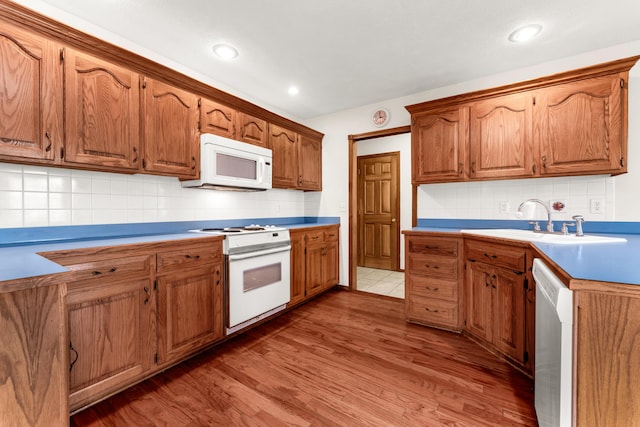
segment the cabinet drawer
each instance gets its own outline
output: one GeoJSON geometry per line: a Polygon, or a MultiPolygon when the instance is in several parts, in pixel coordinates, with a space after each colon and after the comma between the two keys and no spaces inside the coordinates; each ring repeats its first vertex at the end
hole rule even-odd
{"type": "Polygon", "coordinates": [[[337,241],[338,239],[338,230],[336,229],[330,229],[332,230],[328,230],[324,231],[323,236],[325,242],[330,241],[337,241]]]}
{"type": "Polygon", "coordinates": [[[436,277],[450,279],[458,279],[458,259],[454,258],[416,254],[410,254],[407,258],[407,262],[406,269],[413,274],[431,277],[436,277]]]}
{"type": "Polygon", "coordinates": [[[221,261],[221,248],[219,244],[206,244],[208,245],[190,246],[184,247],[177,250],[161,252],[157,252],[157,272],[160,273],[176,269],[189,268],[196,268],[203,265],[221,261]]]}
{"type": "Polygon", "coordinates": [[[424,237],[416,237],[412,236],[407,239],[407,252],[410,254],[426,254],[456,257],[458,254],[458,240],[440,238],[424,237]]]}
{"type": "Polygon", "coordinates": [[[456,281],[416,276],[412,274],[407,274],[405,277],[405,285],[406,295],[415,296],[413,295],[450,301],[457,301],[458,291],[458,282],[456,281]]]}
{"type": "Polygon", "coordinates": [[[63,260],[57,261],[73,272],[67,282],[71,289],[75,285],[89,284],[93,286],[105,281],[115,281],[132,276],[149,276],[151,273],[151,255],[138,255],[122,258],[87,260],[87,262],[66,265],[63,260]]]}
{"type": "Polygon", "coordinates": [[[492,265],[501,266],[523,272],[525,271],[525,265],[526,253],[524,249],[491,243],[482,242],[478,242],[471,240],[465,240],[465,248],[466,258],[473,261],[490,263],[492,265]]]}
{"type": "Polygon", "coordinates": [[[306,238],[305,236],[306,243],[322,242],[324,238],[324,231],[320,230],[318,231],[311,231],[306,233],[306,238]]]}
{"type": "Polygon", "coordinates": [[[447,301],[432,299],[414,295],[405,299],[405,313],[407,318],[411,320],[439,325],[454,329],[458,328],[458,323],[459,311],[457,302],[447,301]]]}

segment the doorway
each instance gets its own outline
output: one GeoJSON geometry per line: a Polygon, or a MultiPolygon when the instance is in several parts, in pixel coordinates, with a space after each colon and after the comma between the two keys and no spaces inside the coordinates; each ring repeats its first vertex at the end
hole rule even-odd
{"type": "MultiPolygon", "coordinates": [[[[410,125],[358,135],[349,135],[349,290],[362,290],[375,280],[378,290],[384,284],[389,288],[396,282],[395,295],[372,289],[368,291],[402,298],[404,293],[402,265],[402,243],[401,228],[411,228],[412,196],[410,173],[410,140],[406,134],[410,134],[410,125]],[[381,217],[376,225],[375,221],[367,223],[368,219],[359,210],[359,194],[365,192],[358,187],[365,186],[364,182],[368,180],[369,191],[372,195],[368,202],[363,198],[363,208],[376,215],[375,204],[387,203],[386,207],[378,207],[377,215],[390,210],[391,196],[386,203],[383,196],[378,197],[377,193],[390,192],[390,188],[381,189],[375,186],[391,186],[390,181],[384,179],[384,175],[390,173],[391,168],[397,168],[400,172],[401,189],[395,198],[403,200],[396,214],[397,231],[396,238],[381,235],[375,236],[375,229],[390,228],[390,216],[383,227],[381,217]],[[358,157],[374,159],[368,166],[371,171],[371,179],[359,182],[358,167],[358,157]],[[380,162],[380,157],[391,154],[396,150],[398,141],[402,141],[398,150],[400,154],[399,166],[395,167],[390,164],[384,165],[385,161],[380,162]],[[364,259],[376,263],[377,268],[363,267],[364,259]],[[364,237],[366,227],[370,230],[369,234],[374,236],[367,241],[364,237]],[[362,278],[362,283],[358,285],[358,275],[362,278]],[[398,216],[403,216],[399,222],[398,216]],[[364,203],[371,203],[368,207],[364,203]],[[409,206],[403,206],[408,202],[409,206]],[[403,218],[407,214],[409,218],[403,218]],[[408,185],[409,189],[404,188],[408,185]]],[[[360,169],[364,166],[361,160],[360,169]]]]}

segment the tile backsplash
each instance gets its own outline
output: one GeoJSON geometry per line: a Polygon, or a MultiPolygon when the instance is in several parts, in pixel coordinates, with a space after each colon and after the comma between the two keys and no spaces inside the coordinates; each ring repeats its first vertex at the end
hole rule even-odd
{"type": "Polygon", "coordinates": [[[518,206],[524,201],[530,198],[536,198],[546,202],[560,202],[564,204],[562,211],[552,211],[552,220],[570,220],[572,215],[580,214],[590,221],[615,221],[615,197],[614,178],[604,175],[590,176],[547,178],[512,180],[433,184],[420,185],[418,193],[418,218],[484,219],[543,219],[547,217],[543,208],[534,204],[528,205],[522,217],[517,215],[518,206]],[[598,212],[592,209],[592,203],[600,207],[598,212]]]}
{"type": "Polygon", "coordinates": [[[241,192],[194,189],[184,189],[177,178],[146,175],[130,175],[0,163],[0,228],[76,225],[199,220],[242,218],[303,216],[305,212],[304,193],[300,191],[275,189],[262,192],[241,192]]]}

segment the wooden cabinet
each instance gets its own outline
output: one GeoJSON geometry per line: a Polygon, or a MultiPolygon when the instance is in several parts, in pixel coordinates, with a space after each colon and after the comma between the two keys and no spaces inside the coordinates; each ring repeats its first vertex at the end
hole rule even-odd
{"type": "Polygon", "coordinates": [[[297,188],[308,191],[322,191],[322,138],[309,136],[310,135],[300,134],[299,139],[298,166],[298,184],[297,188]]]}
{"type": "Polygon", "coordinates": [[[414,184],[450,181],[461,181],[467,177],[467,168],[468,108],[461,107],[417,114],[412,117],[411,133],[412,155],[412,180],[414,184]]]}
{"type": "Polygon", "coordinates": [[[531,93],[526,92],[481,100],[469,105],[469,133],[470,179],[478,179],[528,177],[535,175],[536,168],[533,163],[532,141],[532,122],[533,100],[531,93]]]}
{"type": "Polygon", "coordinates": [[[339,283],[339,225],[327,226],[290,230],[292,244],[291,261],[291,298],[289,306],[302,302],[339,283]]]}
{"type": "Polygon", "coordinates": [[[236,139],[240,141],[264,147],[267,147],[269,134],[267,121],[243,112],[238,112],[237,115],[236,139]]]}
{"type": "Polygon", "coordinates": [[[223,334],[223,301],[222,258],[220,245],[202,244],[184,247],[174,250],[157,253],[158,349],[158,363],[162,365],[179,359],[222,338],[223,334]]]}
{"type": "Polygon", "coordinates": [[[458,181],[600,174],[619,174],[627,171],[628,73],[639,57],[633,57],[538,79],[431,101],[406,107],[412,117],[413,184],[458,181]]]}
{"type": "Polygon", "coordinates": [[[405,232],[405,316],[408,321],[419,323],[440,328],[458,331],[461,329],[460,298],[461,267],[462,267],[461,239],[456,237],[445,237],[430,233],[411,233],[405,232]]]}
{"type": "Polygon", "coordinates": [[[638,338],[640,334],[640,297],[637,291],[637,286],[593,283],[595,290],[579,290],[574,293],[574,384],[575,425],[601,427],[616,426],[634,426],[638,424],[640,397],[640,362],[638,356],[638,338]]]}
{"type": "Polygon", "coordinates": [[[144,77],[142,81],[142,96],[143,136],[144,154],[142,166],[146,172],[192,179],[199,173],[199,150],[198,127],[199,116],[198,97],[191,93],[150,78],[144,77]]]}
{"type": "Polygon", "coordinates": [[[575,174],[585,171],[617,174],[626,172],[627,154],[626,114],[628,73],[624,72],[550,87],[536,93],[536,141],[540,149],[540,174],[544,176],[570,174],[575,174]]]}
{"type": "Polygon", "coordinates": [[[466,307],[465,330],[491,348],[506,356],[522,367],[528,370],[528,350],[526,346],[526,293],[528,285],[526,264],[528,257],[526,248],[471,239],[465,239],[466,273],[465,295],[466,299],[466,307]]]}
{"type": "Polygon", "coordinates": [[[200,108],[200,131],[203,133],[209,133],[233,139],[236,133],[236,128],[237,112],[232,108],[206,98],[202,98],[200,108]]]}
{"type": "Polygon", "coordinates": [[[0,160],[15,161],[29,161],[37,163],[53,162],[55,154],[63,142],[62,115],[62,75],[58,50],[52,42],[37,35],[0,20],[0,160]]]}
{"type": "Polygon", "coordinates": [[[277,188],[296,188],[298,183],[298,135],[294,132],[275,125],[271,124],[269,128],[269,133],[268,148],[272,149],[273,157],[272,165],[273,181],[273,186],[277,188]]]}
{"type": "Polygon", "coordinates": [[[139,76],[134,72],[68,48],[64,52],[64,102],[66,139],[64,150],[64,162],[91,165],[97,168],[104,167],[108,170],[136,171],[139,167],[140,149],[140,136],[139,132],[140,112],[139,76]]]}
{"type": "Polygon", "coordinates": [[[155,344],[155,301],[151,271],[152,261],[149,255],[132,253],[125,257],[112,254],[105,256],[96,254],[85,256],[75,253],[57,260],[72,271],[67,281],[68,290],[67,305],[70,369],[69,373],[70,409],[75,411],[140,379],[149,372],[154,364],[155,344]]]}

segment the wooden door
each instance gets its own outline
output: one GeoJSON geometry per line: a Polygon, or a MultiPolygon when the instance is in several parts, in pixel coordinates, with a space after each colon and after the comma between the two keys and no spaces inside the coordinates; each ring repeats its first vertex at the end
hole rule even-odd
{"type": "Polygon", "coordinates": [[[412,143],[412,169],[413,183],[417,184],[433,182],[448,182],[466,179],[467,173],[467,164],[466,155],[468,136],[468,108],[461,107],[450,110],[415,115],[412,121],[411,137],[412,143]]]}
{"type": "Polygon", "coordinates": [[[143,169],[148,172],[191,179],[199,174],[199,151],[198,128],[199,109],[197,96],[188,92],[149,78],[144,78],[142,84],[143,99],[144,99],[142,111],[144,127],[142,134],[144,135],[144,150],[143,169]]]}
{"type": "Polygon", "coordinates": [[[268,146],[272,151],[273,156],[272,165],[272,179],[273,187],[278,188],[296,188],[298,180],[298,137],[297,133],[281,127],[272,124],[269,128],[269,135],[268,146]]]}
{"type": "Polygon", "coordinates": [[[0,86],[0,159],[17,161],[24,159],[50,161],[54,160],[54,154],[63,142],[62,118],[62,73],[57,50],[52,42],[0,20],[0,78],[2,82],[0,86]]]}
{"type": "Polygon", "coordinates": [[[193,270],[189,269],[158,277],[158,363],[172,362],[223,337],[222,328],[223,324],[222,313],[223,291],[221,275],[221,264],[216,264],[212,266],[193,270]]]}
{"type": "Polygon", "coordinates": [[[237,125],[236,138],[241,141],[260,146],[267,147],[268,135],[267,122],[264,120],[242,112],[237,112],[237,125]]]}
{"type": "Polygon", "coordinates": [[[129,70],[70,49],[66,49],[64,57],[65,105],[65,125],[66,137],[64,162],[78,163],[118,170],[137,170],[139,163],[139,144],[140,140],[139,129],[140,116],[139,105],[139,75],[129,70]]]}
{"type": "Polygon", "coordinates": [[[290,285],[291,289],[289,306],[292,306],[304,300],[305,296],[305,244],[304,239],[305,235],[304,231],[296,232],[292,230],[290,231],[291,249],[291,274],[290,272],[291,281],[290,285]]]}
{"type": "Polygon", "coordinates": [[[112,283],[107,282],[101,285],[70,287],[67,299],[69,334],[70,368],[69,376],[70,396],[70,405],[72,410],[76,409],[143,375],[152,365],[156,348],[148,344],[155,341],[155,335],[152,331],[153,297],[151,279],[128,280],[112,283]]]}
{"type": "Polygon", "coordinates": [[[492,305],[492,297],[491,276],[493,272],[492,268],[483,264],[469,261],[466,262],[466,292],[465,296],[466,312],[465,329],[475,336],[489,343],[491,339],[492,305]]]}
{"type": "Polygon", "coordinates": [[[358,212],[359,244],[358,249],[360,266],[390,270],[397,270],[399,265],[399,169],[399,152],[358,157],[358,212]]]}
{"type": "Polygon", "coordinates": [[[236,128],[236,111],[232,108],[205,98],[201,100],[200,111],[200,124],[202,133],[209,133],[233,139],[235,138],[236,128]]]}
{"type": "Polygon", "coordinates": [[[629,73],[622,73],[599,77],[551,87],[539,91],[536,95],[535,120],[536,124],[535,139],[540,148],[541,175],[563,175],[597,173],[620,173],[626,171],[626,77],[629,73]]]}
{"type": "Polygon", "coordinates": [[[535,170],[532,160],[532,144],[533,140],[532,125],[533,98],[530,92],[525,92],[488,99],[472,103],[469,109],[469,129],[470,179],[484,179],[512,177],[527,177],[535,174],[535,170]]]}
{"type": "Polygon", "coordinates": [[[525,310],[525,293],[524,284],[525,274],[502,268],[495,268],[491,278],[491,283],[493,295],[493,325],[492,332],[494,345],[504,354],[519,362],[524,364],[525,310]]]}
{"type": "Polygon", "coordinates": [[[300,133],[299,140],[298,167],[298,173],[299,177],[298,184],[298,188],[303,190],[322,191],[322,137],[317,138],[308,136],[300,133]]]}

